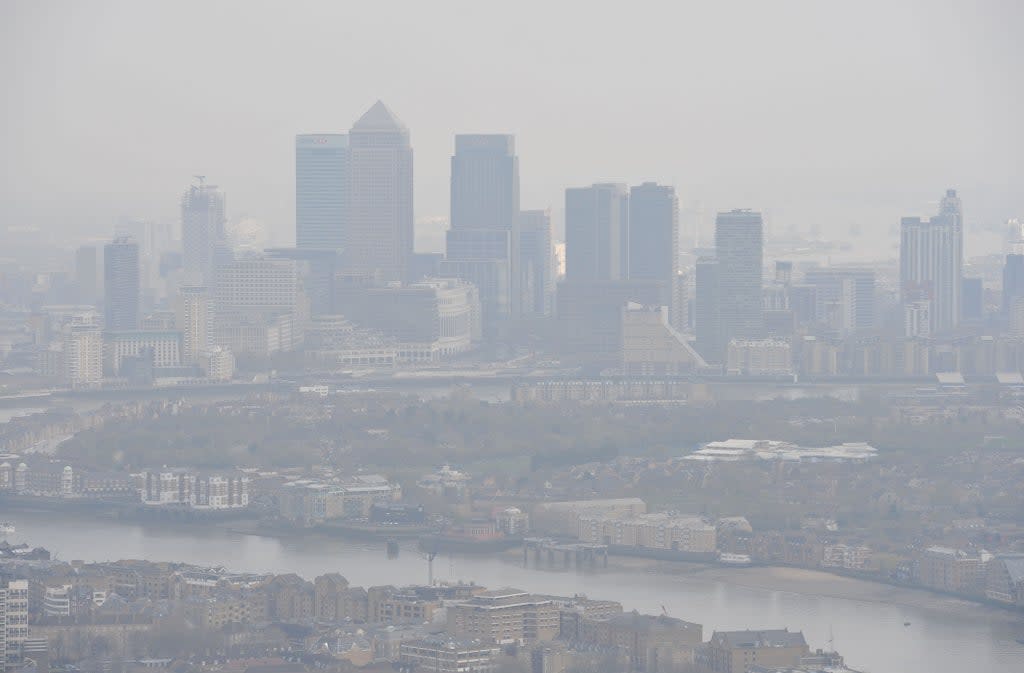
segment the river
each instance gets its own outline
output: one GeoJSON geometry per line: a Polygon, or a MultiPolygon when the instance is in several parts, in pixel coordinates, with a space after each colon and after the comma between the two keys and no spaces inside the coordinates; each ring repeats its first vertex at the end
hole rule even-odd
{"type": "MultiPolygon", "coordinates": [[[[803,631],[812,648],[826,646],[831,635],[836,649],[846,657],[848,666],[873,673],[962,673],[965,669],[990,673],[1020,673],[1024,668],[1024,646],[1014,641],[1022,633],[1020,624],[1001,611],[969,606],[958,600],[927,597],[919,605],[887,602],[888,589],[864,582],[864,599],[824,595],[820,578],[806,589],[786,591],[748,586],[717,574],[715,578],[612,569],[585,573],[524,568],[505,559],[490,557],[438,557],[434,564],[435,579],[473,581],[490,587],[511,586],[540,593],[565,594],[584,593],[594,598],[619,600],[626,609],[658,614],[664,606],[670,615],[703,624],[706,639],[714,629],[733,629],[787,627],[803,631]]],[[[241,571],[296,572],[308,578],[330,571],[339,571],[354,585],[425,583],[428,563],[412,548],[404,548],[397,559],[387,560],[382,543],[356,543],[314,536],[284,539],[245,535],[184,525],[145,526],[106,520],[66,519],[52,513],[6,512],[0,518],[12,518],[19,529],[10,539],[48,547],[58,559],[96,561],[132,558],[180,561],[204,565],[222,565],[241,571]]],[[[921,597],[921,591],[891,590],[921,597]]]]}

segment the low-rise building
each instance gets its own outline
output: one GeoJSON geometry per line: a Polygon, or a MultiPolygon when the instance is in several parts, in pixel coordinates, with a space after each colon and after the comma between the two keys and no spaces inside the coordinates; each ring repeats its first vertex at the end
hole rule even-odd
{"type": "Polygon", "coordinates": [[[802,657],[810,653],[802,632],[791,632],[785,629],[759,631],[715,631],[701,654],[701,662],[706,669],[714,673],[746,673],[750,666],[798,666],[802,657]]]}
{"type": "Polygon", "coordinates": [[[1007,554],[1005,555],[997,555],[986,564],[985,577],[985,594],[988,599],[1011,605],[1024,606],[1024,554],[1007,554]]]}
{"type": "Polygon", "coordinates": [[[467,600],[454,603],[447,608],[447,628],[449,633],[458,638],[477,638],[489,643],[527,643],[551,640],[559,635],[559,611],[554,602],[547,598],[535,596],[517,589],[501,589],[481,593],[467,600]]]}
{"type": "Polygon", "coordinates": [[[980,589],[983,576],[983,565],[978,555],[971,555],[962,550],[938,546],[932,546],[918,554],[916,566],[916,579],[919,584],[934,590],[956,593],[973,592],[980,589]]]}
{"type": "Polygon", "coordinates": [[[500,652],[499,648],[479,640],[459,640],[433,637],[401,642],[399,650],[399,660],[402,665],[412,670],[428,673],[490,673],[496,670],[496,660],[500,652]]]}

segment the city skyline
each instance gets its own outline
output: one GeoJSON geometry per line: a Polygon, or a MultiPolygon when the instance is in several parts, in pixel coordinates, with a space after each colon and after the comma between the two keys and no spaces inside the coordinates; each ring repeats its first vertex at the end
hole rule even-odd
{"type": "MultiPolygon", "coordinates": [[[[341,131],[378,97],[400,111],[417,138],[417,218],[446,215],[449,147],[455,133],[515,132],[523,165],[523,204],[550,209],[557,228],[562,220],[560,192],[568,185],[605,181],[673,183],[684,204],[700,202],[706,214],[741,206],[760,209],[782,230],[811,231],[824,210],[842,214],[818,225],[831,237],[847,237],[851,227],[860,227],[863,242],[895,241],[900,215],[932,212],[936,185],[954,184],[970,203],[969,231],[992,231],[1024,211],[1019,195],[1021,138],[1010,110],[1019,109],[1021,90],[1012,76],[1023,47],[1010,30],[1023,8],[1007,2],[976,7],[967,18],[914,2],[876,22],[872,8],[827,9],[805,1],[772,11],[756,2],[742,5],[749,22],[737,27],[731,12],[712,6],[662,8],[665,21],[640,24],[642,13],[622,18],[624,43],[609,50],[601,38],[617,28],[610,16],[591,17],[599,29],[585,34],[573,55],[561,48],[560,37],[573,16],[572,3],[545,13],[547,22],[530,21],[540,9],[527,4],[502,35],[486,40],[485,19],[477,10],[434,25],[443,42],[468,44],[494,78],[474,75],[455,48],[435,49],[432,38],[400,26],[380,45],[368,40],[384,9],[361,5],[339,21],[341,10],[319,2],[296,14],[283,7],[246,8],[241,32],[234,31],[237,5],[225,3],[199,26],[180,24],[187,13],[108,2],[118,13],[90,12],[73,4],[50,16],[42,3],[7,3],[4,42],[22,72],[4,69],[14,105],[2,141],[9,151],[0,193],[0,218],[9,225],[34,226],[57,239],[105,235],[120,215],[176,220],[173,198],[186,175],[209,174],[232,196],[232,219],[247,215],[263,222],[276,245],[290,243],[294,226],[292,140],[297,133],[341,131]],[[336,63],[357,62],[359,54],[377,54],[341,88],[325,86],[336,63]],[[273,52],[247,49],[249,38],[289,45],[294,55],[282,62],[273,52]],[[734,38],[743,48],[711,63],[705,56],[734,38]],[[190,32],[202,36],[187,47],[168,36],[190,32]],[[745,115],[747,100],[760,100],[759,115],[745,115]],[[87,157],[101,157],[104,170],[87,170],[87,157]],[[859,49],[862,34],[871,34],[876,48],[859,49]],[[105,137],[131,135],[132,143],[106,143],[105,137]],[[172,93],[185,85],[199,93],[185,98],[172,93]],[[220,77],[196,78],[214,63],[220,77]],[[826,144],[818,141],[836,127],[845,129],[826,144]],[[810,89],[795,86],[807,76],[819,83],[810,89]],[[49,111],[68,109],[73,100],[75,116],[49,111]],[[524,84],[538,97],[523,96],[524,84]],[[635,123],[641,105],[645,123],[635,123]]],[[[409,7],[410,25],[433,18],[430,9],[409,7]]],[[[967,253],[995,246],[970,234],[967,253]]]]}

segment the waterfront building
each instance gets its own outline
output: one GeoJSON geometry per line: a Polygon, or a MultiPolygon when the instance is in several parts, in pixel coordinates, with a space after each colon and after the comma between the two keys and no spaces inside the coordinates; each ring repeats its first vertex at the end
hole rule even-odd
{"type": "Polygon", "coordinates": [[[755,665],[766,666],[798,666],[802,657],[806,656],[810,651],[802,632],[791,632],[785,629],[758,631],[715,631],[704,650],[702,663],[712,673],[746,673],[749,666],[755,665]]]}

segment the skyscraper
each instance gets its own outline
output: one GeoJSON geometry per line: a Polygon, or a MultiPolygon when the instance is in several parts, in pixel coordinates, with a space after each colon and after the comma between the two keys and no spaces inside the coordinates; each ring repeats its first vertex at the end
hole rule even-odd
{"type": "Polygon", "coordinates": [[[629,199],[628,244],[628,274],[630,279],[652,279],[661,280],[674,279],[679,271],[679,228],[678,201],[674,187],[648,182],[631,188],[629,199]]]}
{"type": "Polygon", "coordinates": [[[868,269],[836,268],[809,269],[804,276],[804,284],[815,286],[815,314],[832,328],[842,332],[865,331],[873,329],[875,325],[875,271],[868,269]]]}
{"type": "Polygon", "coordinates": [[[701,257],[696,261],[694,315],[696,339],[695,348],[708,364],[723,364],[725,355],[724,343],[721,336],[719,270],[718,260],[711,257],[701,257]]]}
{"type": "Polygon", "coordinates": [[[522,315],[538,317],[551,315],[554,309],[556,276],[550,215],[547,210],[520,210],[518,233],[519,240],[518,269],[518,284],[520,292],[520,309],[522,315]]]}
{"type": "Polygon", "coordinates": [[[139,248],[133,238],[121,237],[104,246],[104,258],[105,302],[104,306],[105,326],[108,331],[134,330],[138,328],[140,293],[139,264],[139,248]]]}
{"type": "Polygon", "coordinates": [[[347,134],[307,134],[296,136],[295,156],[296,166],[296,247],[301,248],[342,249],[344,241],[349,195],[349,144],[347,134]]]}
{"type": "Polygon", "coordinates": [[[904,305],[926,301],[930,303],[929,317],[932,333],[948,331],[959,325],[961,313],[962,268],[963,258],[963,228],[961,203],[955,190],[949,189],[941,202],[938,215],[925,220],[919,217],[904,217],[901,224],[900,269],[901,299],[904,305]]]}
{"type": "Polygon", "coordinates": [[[344,241],[346,265],[350,270],[378,274],[383,281],[401,281],[406,279],[413,248],[414,217],[413,202],[413,153],[409,143],[409,130],[381,101],[377,101],[353,126],[349,134],[350,158],[350,196],[348,226],[344,241]]]}
{"type": "Polygon", "coordinates": [[[223,255],[225,243],[225,229],[226,215],[224,194],[217,186],[206,184],[203,176],[198,176],[198,183],[191,186],[184,194],[181,201],[183,266],[187,281],[199,285],[210,285],[215,281],[214,272],[219,255],[223,255]]]}
{"type": "Polygon", "coordinates": [[[1003,271],[1002,294],[1002,311],[1004,319],[1009,317],[1011,310],[1016,299],[1024,297],[1024,254],[1010,254],[1006,256],[1003,271]]]}
{"type": "Polygon", "coordinates": [[[95,246],[84,246],[76,249],[75,260],[75,277],[78,291],[79,303],[90,305],[94,305],[98,298],[98,273],[97,250],[95,246]]]}
{"type": "Polygon", "coordinates": [[[629,200],[628,245],[628,277],[633,280],[656,280],[670,284],[669,322],[675,329],[683,329],[681,300],[679,282],[679,225],[678,202],[674,187],[648,182],[631,188],[629,200]]]}
{"type": "Polygon", "coordinates": [[[589,187],[567,189],[565,211],[566,247],[566,280],[572,283],[628,279],[629,250],[629,196],[626,186],[622,184],[596,184],[589,187]]]}
{"type": "Polygon", "coordinates": [[[451,227],[446,236],[446,259],[441,265],[441,275],[459,277],[475,284],[479,290],[485,339],[494,336],[499,325],[514,313],[519,298],[516,294],[517,280],[513,276],[517,246],[517,218],[519,210],[519,172],[513,135],[456,135],[455,153],[451,160],[451,227]]]}
{"type": "Polygon", "coordinates": [[[723,351],[731,339],[757,339],[763,337],[762,288],[763,244],[763,224],[761,214],[750,210],[735,210],[719,213],[716,219],[715,243],[718,268],[720,335],[723,351]]]}

